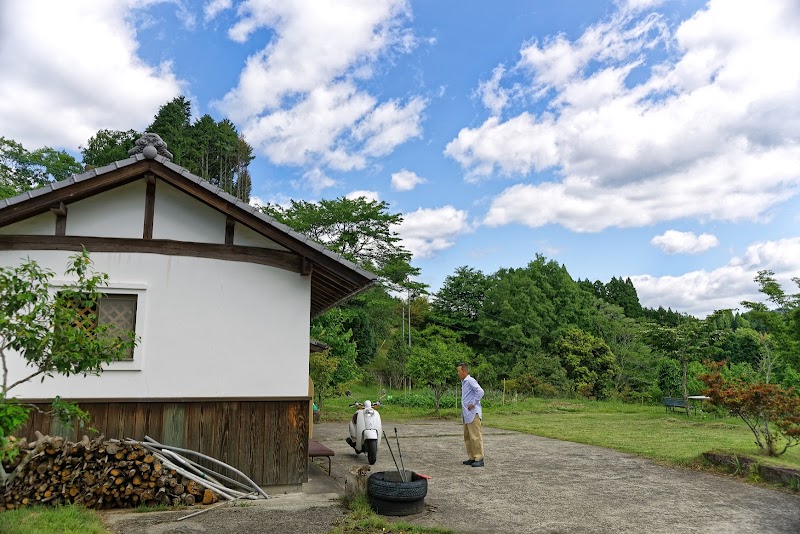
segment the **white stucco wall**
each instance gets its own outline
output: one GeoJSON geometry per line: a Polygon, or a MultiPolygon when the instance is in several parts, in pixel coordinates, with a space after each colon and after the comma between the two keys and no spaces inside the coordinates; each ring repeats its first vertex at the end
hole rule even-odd
{"type": "MultiPolygon", "coordinates": [[[[114,364],[100,376],[56,377],[25,384],[12,391],[19,398],[50,398],[57,395],[67,398],[142,398],[279,397],[307,395],[308,377],[310,278],[276,268],[240,262],[131,253],[92,253],[95,269],[109,274],[114,292],[141,292],[138,329],[142,336],[137,362],[139,370],[123,370],[127,364],[114,364]]],[[[55,251],[0,251],[0,265],[14,265],[27,255],[57,273],[63,274],[70,253],[55,251]]],[[[26,370],[20,357],[14,355],[9,363],[10,382],[24,376],[26,370]]]]}
{"type": "Polygon", "coordinates": [[[113,237],[118,238],[142,238],[144,219],[145,193],[146,187],[144,180],[137,181],[85,199],[67,205],[67,216],[66,235],[75,236],[113,237]]]}
{"type": "Polygon", "coordinates": [[[153,227],[153,239],[165,239],[194,242],[221,244],[225,242],[225,226],[226,216],[218,211],[189,196],[159,179],[156,186],[155,209],[153,227]]]}
{"type": "Polygon", "coordinates": [[[266,248],[286,251],[288,249],[280,245],[247,227],[242,224],[237,222],[234,228],[234,245],[248,246],[266,248]]]}
{"type": "Polygon", "coordinates": [[[0,227],[0,234],[13,235],[53,235],[55,232],[55,226],[56,216],[51,212],[47,212],[34,217],[29,218],[7,226],[0,227]]]}

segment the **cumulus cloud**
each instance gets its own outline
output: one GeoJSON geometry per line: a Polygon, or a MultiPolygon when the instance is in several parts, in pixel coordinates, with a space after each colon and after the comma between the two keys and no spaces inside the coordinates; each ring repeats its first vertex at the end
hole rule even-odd
{"type": "Polygon", "coordinates": [[[314,194],[318,194],[324,190],[337,184],[336,181],[329,177],[320,168],[313,168],[303,174],[303,183],[299,182],[293,182],[294,187],[301,187],[305,184],[311,189],[314,194]]]}
{"type": "Polygon", "coordinates": [[[426,182],[426,180],[415,173],[405,169],[391,175],[391,186],[394,191],[411,191],[418,185],[426,182]]]}
{"type": "Polygon", "coordinates": [[[406,24],[411,14],[405,0],[352,0],[334,3],[322,3],[311,0],[288,2],[273,0],[245,0],[237,8],[237,20],[227,33],[234,41],[247,42],[258,29],[267,28],[275,34],[266,46],[248,58],[236,86],[214,105],[229,117],[241,124],[249,143],[275,163],[303,166],[312,162],[340,170],[362,169],[369,158],[384,156],[406,141],[421,136],[421,123],[427,100],[414,96],[405,101],[393,98],[382,103],[362,88],[363,82],[374,77],[380,59],[391,53],[410,53],[419,43],[406,24]]]}
{"type": "Polygon", "coordinates": [[[450,248],[454,243],[457,236],[473,230],[468,221],[468,213],[448,205],[440,208],[430,209],[421,208],[415,211],[403,215],[403,222],[395,229],[401,237],[403,245],[416,257],[423,258],[431,257],[438,251],[450,248]]]}
{"type": "Polygon", "coordinates": [[[397,146],[412,138],[420,137],[422,132],[420,124],[426,104],[424,99],[417,97],[410,100],[405,106],[394,100],[385,103],[372,110],[353,130],[354,138],[359,141],[364,141],[363,153],[369,156],[382,156],[390,153],[397,146]]]}
{"type": "MultiPolygon", "coordinates": [[[[177,78],[169,61],[150,65],[138,56],[137,27],[142,10],[155,3],[130,0],[89,0],[77,3],[30,0],[23,2],[0,2],[0,70],[3,80],[0,84],[0,122],[3,126],[3,135],[14,139],[30,149],[48,145],[76,150],[101,128],[117,129],[144,128],[161,105],[182,92],[186,84],[177,78]]],[[[182,4],[178,4],[178,16],[187,24],[188,18],[182,4]]]]}
{"type": "Polygon", "coordinates": [[[361,190],[356,190],[347,194],[346,197],[347,199],[354,200],[359,198],[363,198],[369,201],[380,201],[380,196],[379,192],[375,191],[361,190]]]}
{"type": "Polygon", "coordinates": [[[481,98],[481,100],[485,107],[491,111],[493,115],[499,115],[509,102],[509,98],[508,91],[499,84],[505,71],[504,66],[500,65],[493,70],[492,76],[489,80],[480,82],[477,93],[481,98]]]}
{"type": "MultiPolygon", "coordinates": [[[[786,50],[800,49],[800,7],[792,0],[777,0],[764,7],[745,0],[713,0],[670,32],[664,17],[648,10],[658,2],[634,0],[619,3],[618,13],[590,27],[572,42],[564,34],[523,44],[515,71],[527,73],[527,93],[544,104],[544,111],[531,109],[504,120],[494,114],[479,126],[462,129],[444,152],[461,164],[470,181],[498,175],[526,179],[502,192],[493,202],[486,217],[486,224],[562,225],[577,231],[598,231],[612,226],[629,227],[685,217],[731,221],[762,220],[774,206],[798,194],[800,172],[795,163],[800,155],[800,107],[790,104],[800,99],[800,69],[782,60],[786,50]],[[664,48],[669,59],[654,64],[650,52],[664,48]]],[[[494,93],[503,87],[500,79],[494,93]]]]}
{"type": "Polygon", "coordinates": [[[716,236],[709,234],[702,234],[698,236],[693,232],[682,232],[675,230],[669,230],[664,233],[651,239],[651,244],[659,248],[668,254],[698,254],[706,251],[714,247],[718,246],[719,242],[716,236]]]}
{"type": "Polygon", "coordinates": [[[800,276],[800,236],[778,240],[755,243],[749,246],[743,256],[734,258],[726,265],[711,271],[702,270],[689,272],[679,276],[631,275],[631,280],[636,288],[642,306],[656,308],[661,306],[702,318],[716,310],[738,308],[742,300],[765,302],[764,295],[758,292],[758,286],[753,280],[759,270],[772,270],[786,292],[790,293],[797,292],[797,287],[791,278],[800,276]]]}

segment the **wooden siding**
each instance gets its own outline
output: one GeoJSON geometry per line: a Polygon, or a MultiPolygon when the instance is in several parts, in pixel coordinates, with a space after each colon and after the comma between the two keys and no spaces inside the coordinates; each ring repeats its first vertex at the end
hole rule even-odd
{"type": "MultiPolygon", "coordinates": [[[[91,427],[108,438],[130,438],[141,440],[147,435],[162,443],[201,452],[237,468],[261,486],[295,485],[307,482],[307,455],[309,424],[308,400],[210,401],[184,402],[115,402],[103,403],[81,402],[80,407],[92,414],[91,427]]],[[[86,429],[65,429],[58,422],[33,411],[28,424],[15,434],[33,439],[35,430],[51,435],[61,435],[73,441],[88,433],[86,429]]],[[[40,409],[47,410],[48,404],[37,404],[40,409]]]]}

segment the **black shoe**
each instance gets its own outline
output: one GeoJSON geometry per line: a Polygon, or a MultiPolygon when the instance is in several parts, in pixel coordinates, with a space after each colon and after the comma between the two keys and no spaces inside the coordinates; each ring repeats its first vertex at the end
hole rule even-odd
{"type": "Polygon", "coordinates": [[[350,437],[348,437],[344,440],[352,447],[355,448],[355,444],[354,440],[350,437]]]}
{"type": "Polygon", "coordinates": [[[476,460],[478,461],[474,461],[471,463],[471,467],[484,467],[484,460],[476,460]]]}
{"type": "Polygon", "coordinates": [[[469,459],[462,462],[465,465],[472,465],[475,461],[476,460],[469,459]]]}

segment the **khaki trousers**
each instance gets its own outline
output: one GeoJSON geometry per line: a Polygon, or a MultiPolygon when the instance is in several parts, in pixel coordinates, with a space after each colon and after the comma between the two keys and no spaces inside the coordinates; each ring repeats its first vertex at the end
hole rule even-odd
{"type": "Polygon", "coordinates": [[[482,429],[480,417],[476,415],[471,423],[462,425],[464,426],[464,438],[468,459],[477,461],[484,459],[484,454],[482,438],[482,429]]]}

